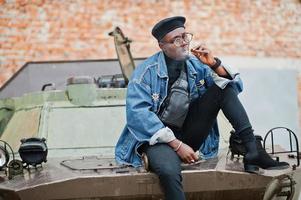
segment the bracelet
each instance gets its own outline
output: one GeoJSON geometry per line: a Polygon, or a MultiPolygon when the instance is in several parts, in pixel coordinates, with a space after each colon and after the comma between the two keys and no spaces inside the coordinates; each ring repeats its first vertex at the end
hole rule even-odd
{"type": "Polygon", "coordinates": [[[213,70],[216,70],[221,64],[221,60],[219,58],[215,57],[214,58],[216,62],[214,65],[213,65],[209,67],[213,70]]]}
{"type": "Polygon", "coordinates": [[[183,142],[181,141],[177,147],[177,148],[173,150],[176,152],[177,152],[180,148],[183,142]]]}

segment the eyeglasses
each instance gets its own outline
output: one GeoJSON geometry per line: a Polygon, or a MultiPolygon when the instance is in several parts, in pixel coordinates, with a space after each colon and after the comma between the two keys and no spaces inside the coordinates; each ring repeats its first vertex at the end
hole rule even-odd
{"type": "Polygon", "coordinates": [[[192,33],[188,33],[186,32],[184,33],[180,36],[175,37],[172,41],[168,42],[162,41],[159,42],[163,43],[168,43],[173,44],[177,47],[180,47],[181,46],[183,42],[188,43],[192,40],[193,36],[193,34],[192,33]]]}

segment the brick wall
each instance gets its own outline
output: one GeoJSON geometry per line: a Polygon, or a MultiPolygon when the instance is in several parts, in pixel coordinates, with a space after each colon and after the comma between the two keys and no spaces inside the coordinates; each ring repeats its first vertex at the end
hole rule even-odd
{"type": "Polygon", "coordinates": [[[301,58],[301,2],[297,0],[178,0],[165,0],[161,1],[153,0],[147,1],[139,0],[23,0],[0,0],[0,86],[27,61],[66,60],[112,58],[116,57],[112,38],[107,35],[115,26],[120,26],[128,37],[133,38],[132,51],[134,57],[146,57],[159,49],[150,33],[153,24],[163,17],[175,15],[185,15],[187,19],[187,29],[195,34],[194,43],[205,42],[217,55],[238,55],[245,56],[278,57],[301,58]]]}
{"type": "MultiPolygon", "coordinates": [[[[0,0],[0,87],[5,82],[28,61],[70,60],[116,58],[113,40],[108,34],[116,26],[121,27],[125,34],[134,41],[131,47],[133,57],[147,57],[158,50],[156,42],[151,36],[150,31],[153,25],[162,18],[175,15],[184,15],[187,19],[186,29],[194,34],[193,44],[205,43],[218,55],[248,56],[261,57],[275,57],[301,59],[301,0],[159,0],[40,0],[0,0]]],[[[299,78],[299,91],[301,91],[301,75],[299,78]]],[[[299,92],[299,104],[301,107],[301,92],[299,92]]]]}

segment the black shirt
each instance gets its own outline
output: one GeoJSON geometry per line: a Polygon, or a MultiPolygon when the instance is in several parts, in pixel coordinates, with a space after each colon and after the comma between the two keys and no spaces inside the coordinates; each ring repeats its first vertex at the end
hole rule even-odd
{"type": "Polygon", "coordinates": [[[173,60],[175,59],[170,58],[164,54],[165,58],[165,60],[167,68],[169,80],[168,85],[168,92],[169,92],[172,85],[178,78],[182,70],[184,70],[186,68],[186,64],[185,60],[181,61],[173,60]]]}

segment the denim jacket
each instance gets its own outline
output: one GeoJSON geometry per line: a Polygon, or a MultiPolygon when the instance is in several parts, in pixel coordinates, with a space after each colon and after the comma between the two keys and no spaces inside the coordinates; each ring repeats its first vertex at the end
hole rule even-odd
{"type": "MultiPolygon", "coordinates": [[[[143,143],[151,141],[149,140],[156,132],[165,127],[156,114],[167,95],[168,79],[167,67],[165,61],[164,55],[162,51],[160,51],[147,59],[137,67],[133,73],[130,81],[128,85],[126,103],[126,124],[117,143],[115,150],[115,158],[118,164],[122,164],[131,165],[135,167],[138,167],[142,165],[140,156],[137,150],[143,143]]],[[[215,83],[216,84],[223,89],[227,84],[231,84],[236,88],[238,93],[242,91],[242,83],[239,77],[239,73],[234,73],[229,69],[225,67],[232,79],[228,79],[217,76],[216,73],[194,56],[191,56],[186,60],[190,99],[192,101],[202,96],[208,87],[215,83]]],[[[215,157],[218,153],[219,133],[216,121],[207,138],[199,150],[204,159],[215,157]]]]}

